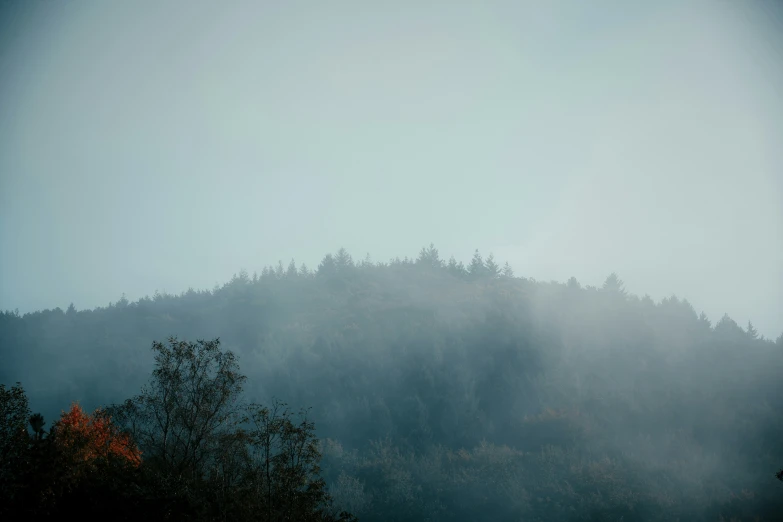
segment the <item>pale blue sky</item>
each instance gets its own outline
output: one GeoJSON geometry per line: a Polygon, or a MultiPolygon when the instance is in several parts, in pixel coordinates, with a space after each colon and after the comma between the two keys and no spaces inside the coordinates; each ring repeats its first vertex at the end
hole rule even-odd
{"type": "Polygon", "coordinates": [[[159,290],[210,288],[242,268],[251,271],[293,257],[314,267],[325,253],[344,245],[356,258],[414,255],[432,240],[443,252],[467,261],[475,248],[510,262],[521,276],[600,284],[608,273],[617,271],[630,291],[659,298],[676,293],[717,321],[725,311],[743,325],[750,319],[769,337],[783,333],[783,13],[775,2],[683,1],[281,2],[107,1],[8,1],[0,6],[0,310],[104,305],[125,293],[131,300],[159,290]]]}

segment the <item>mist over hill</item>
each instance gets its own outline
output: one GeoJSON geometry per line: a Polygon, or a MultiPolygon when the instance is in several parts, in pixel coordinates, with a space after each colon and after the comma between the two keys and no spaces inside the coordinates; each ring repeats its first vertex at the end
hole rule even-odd
{"type": "Polygon", "coordinates": [[[236,355],[247,380],[247,398],[266,404],[275,397],[293,405],[308,407],[324,452],[324,474],[334,498],[363,520],[778,520],[783,512],[783,489],[773,475],[783,463],[783,400],[779,384],[783,369],[783,334],[775,340],[762,338],[751,324],[741,327],[727,315],[714,324],[682,298],[673,296],[658,302],[627,293],[619,276],[610,273],[601,287],[583,286],[574,278],[564,282],[542,282],[515,275],[508,265],[476,251],[469,263],[444,259],[432,244],[413,258],[355,261],[345,249],[326,255],[316,269],[281,262],[252,276],[244,271],[214,290],[190,290],[180,295],[157,294],[131,303],[126,298],[95,310],[57,309],[25,314],[6,312],[0,315],[0,383],[22,382],[35,409],[51,419],[76,399],[87,409],[122,401],[141,387],[153,365],[150,343],[174,336],[188,340],[216,338],[236,355]]]}

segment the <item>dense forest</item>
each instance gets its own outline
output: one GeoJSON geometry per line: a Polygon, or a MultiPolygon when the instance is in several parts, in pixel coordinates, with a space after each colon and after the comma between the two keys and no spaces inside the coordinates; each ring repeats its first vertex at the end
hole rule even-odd
{"type": "MultiPolygon", "coordinates": [[[[345,249],[325,256],[317,268],[280,263],[251,276],[243,270],[224,286],[177,295],[159,294],[130,303],[126,298],[95,310],[57,309],[25,314],[0,313],[0,380],[7,395],[19,381],[32,410],[61,424],[95,409],[93,420],[109,419],[115,439],[125,441],[122,458],[132,462],[137,443],[143,460],[151,447],[127,412],[152,390],[149,375],[160,376],[161,356],[181,345],[193,350],[215,347],[198,339],[214,339],[243,373],[242,398],[249,404],[274,405],[282,401],[295,409],[308,408],[305,420],[289,429],[314,442],[312,475],[323,477],[316,505],[329,505],[366,521],[661,521],[780,520],[783,515],[783,484],[775,477],[783,462],[783,334],[774,341],[760,336],[751,323],[743,328],[726,315],[714,324],[683,299],[672,296],[659,302],[627,293],[617,274],[610,274],[600,288],[576,282],[543,282],[516,276],[509,266],[476,252],[468,264],[444,260],[432,244],[413,258],[355,262],[345,249]]],[[[221,519],[214,513],[201,514],[206,519],[221,519]]],[[[258,405],[255,413],[273,411],[258,405]]]]}

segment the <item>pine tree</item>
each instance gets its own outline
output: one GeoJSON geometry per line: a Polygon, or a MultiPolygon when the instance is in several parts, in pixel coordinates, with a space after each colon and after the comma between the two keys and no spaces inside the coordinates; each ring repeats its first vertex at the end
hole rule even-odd
{"type": "Polygon", "coordinates": [[[430,243],[429,247],[424,247],[422,248],[416,261],[416,264],[430,268],[440,268],[444,265],[434,244],[430,243]]]}
{"type": "Polygon", "coordinates": [[[486,268],[484,264],[483,259],[478,250],[476,249],[470,264],[468,268],[468,272],[470,276],[474,279],[482,277],[485,273],[486,268]]]}
{"type": "Polygon", "coordinates": [[[606,279],[604,283],[602,288],[604,291],[616,293],[624,296],[626,293],[623,286],[623,282],[613,271],[606,279]]]}
{"type": "Polygon", "coordinates": [[[288,266],[286,273],[286,277],[290,278],[294,278],[298,276],[298,273],[296,265],[294,259],[292,258],[288,266]]]}
{"type": "Polygon", "coordinates": [[[753,325],[751,321],[748,321],[747,330],[747,334],[750,338],[755,339],[759,338],[758,337],[758,332],[756,328],[753,325]]]}
{"type": "Polygon", "coordinates": [[[438,249],[433,245],[435,244],[431,243],[428,249],[428,257],[432,266],[435,268],[440,268],[443,266],[443,262],[440,257],[438,249]]]}
{"type": "Polygon", "coordinates": [[[42,440],[44,433],[45,435],[44,427],[46,423],[43,416],[39,412],[30,416],[29,421],[30,426],[35,438],[38,440],[42,440]]]}
{"type": "Polygon", "coordinates": [[[419,255],[416,261],[419,264],[426,264],[428,261],[428,254],[427,249],[426,247],[422,247],[419,253],[419,255]]]}
{"type": "Polygon", "coordinates": [[[320,276],[328,275],[332,275],[336,273],[336,264],[334,258],[331,254],[326,254],[319,265],[316,273],[320,276]]]}
{"type": "Polygon", "coordinates": [[[462,262],[457,262],[453,255],[451,256],[446,267],[447,271],[452,275],[456,277],[464,277],[466,273],[464,265],[462,262]]]}
{"type": "Polygon", "coordinates": [[[699,323],[704,326],[708,329],[710,329],[712,325],[710,320],[708,318],[704,311],[703,310],[699,316],[699,323]]]}
{"type": "Polygon", "coordinates": [[[242,284],[246,284],[250,282],[250,278],[247,271],[245,269],[241,269],[237,277],[236,278],[237,282],[241,283],[242,284]]]}
{"type": "Polygon", "coordinates": [[[501,271],[502,278],[503,277],[508,278],[512,278],[514,277],[514,273],[512,268],[508,262],[506,262],[503,267],[501,271]]]}
{"type": "Polygon", "coordinates": [[[354,267],[354,263],[352,258],[345,248],[340,248],[337,252],[334,258],[336,269],[341,272],[343,272],[349,269],[354,267]]]}
{"type": "Polygon", "coordinates": [[[485,270],[485,274],[493,278],[498,276],[500,272],[500,268],[498,264],[494,261],[494,256],[491,252],[484,264],[485,270]]]}

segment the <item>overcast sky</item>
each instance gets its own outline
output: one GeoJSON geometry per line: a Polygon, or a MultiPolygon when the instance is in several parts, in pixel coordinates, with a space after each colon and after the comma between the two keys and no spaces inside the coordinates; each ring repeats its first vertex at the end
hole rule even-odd
{"type": "Polygon", "coordinates": [[[0,309],[86,308],[115,302],[124,292],[132,301],[157,290],[175,292],[223,283],[242,267],[250,271],[293,257],[314,267],[324,254],[344,245],[356,258],[414,255],[432,240],[443,254],[467,261],[475,248],[511,263],[518,275],[598,285],[615,270],[631,292],[657,299],[676,293],[717,321],[726,311],[743,326],[751,318],[763,335],[776,337],[783,329],[783,9],[777,1],[534,1],[252,2],[29,0],[0,2],[0,309]]]}

